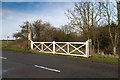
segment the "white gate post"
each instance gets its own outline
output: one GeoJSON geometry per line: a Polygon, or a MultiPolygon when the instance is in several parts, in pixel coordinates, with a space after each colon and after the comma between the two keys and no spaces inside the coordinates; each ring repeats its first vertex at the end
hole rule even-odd
{"type": "Polygon", "coordinates": [[[55,54],[55,41],[53,41],[53,54],[55,54]]]}
{"type": "Polygon", "coordinates": [[[86,43],[86,56],[84,57],[89,57],[89,40],[87,40],[86,43]]]}
{"type": "Polygon", "coordinates": [[[42,52],[44,51],[43,48],[43,43],[44,45],[43,41],[41,44],[41,48],[42,52]]]}
{"type": "Polygon", "coordinates": [[[31,41],[31,49],[33,49],[33,44],[34,44],[32,40],[31,41]]]}
{"type": "Polygon", "coordinates": [[[67,43],[67,54],[71,54],[69,52],[69,44],[71,43],[67,43]]]}

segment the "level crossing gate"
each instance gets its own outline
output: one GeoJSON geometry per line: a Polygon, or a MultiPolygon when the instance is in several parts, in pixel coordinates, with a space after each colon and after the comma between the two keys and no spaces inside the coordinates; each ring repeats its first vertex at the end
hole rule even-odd
{"type": "Polygon", "coordinates": [[[89,55],[89,40],[88,40],[85,42],[54,42],[56,41],[50,42],[33,42],[31,39],[31,48],[32,50],[36,50],[40,52],[48,53],[57,54],[68,55],[75,56],[88,57],[89,55]]]}

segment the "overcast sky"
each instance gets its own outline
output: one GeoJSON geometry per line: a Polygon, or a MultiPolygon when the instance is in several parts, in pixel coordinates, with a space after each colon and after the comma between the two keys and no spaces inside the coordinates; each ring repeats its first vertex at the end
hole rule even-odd
{"type": "Polygon", "coordinates": [[[2,39],[6,39],[8,35],[10,38],[8,39],[12,39],[13,33],[16,33],[18,29],[19,30],[20,30],[19,25],[22,25],[24,21],[28,20],[29,21],[31,22],[38,19],[41,19],[46,22],[46,21],[50,22],[53,26],[58,27],[62,26],[60,25],[68,24],[66,23],[70,20],[68,20],[65,14],[64,14],[67,9],[73,9],[74,5],[74,3],[72,2],[2,2],[2,39]]]}

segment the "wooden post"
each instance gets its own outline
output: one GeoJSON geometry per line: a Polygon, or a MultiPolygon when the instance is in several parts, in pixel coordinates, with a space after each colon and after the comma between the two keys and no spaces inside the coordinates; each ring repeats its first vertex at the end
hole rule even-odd
{"type": "Polygon", "coordinates": [[[29,50],[31,48],[29,47],[30,45],[32,50],[33,48],[33,42],[31,40],[31,31],[29,29],[28,33],[28,37],[27,46],[29,50]]]}
{"type": "Polygon", "coordinates": [[[43,45],[44,43],[42,41],[41,45],[41,49],[43,53],[44,51],[44,50],[43,47],[44,49],[43,45]]]}
{"type": "Polygon", "coordinates": [[[70,53],[69,47],[70,43],[67,43],[67,54],[71,54],[70,53]]]}
{"type": "Polygon", "coordinates": [[[86,43],[86,56],[84,57],[89,57],[89,40],[87,40],[86,43]]]}
{"type": "Polygon", "coordinates": [[[55,41],[53,41],[53,54],[55,54],[55,41]]]}
{"type": "Polygon", "coordinates": [[[31,41],[31,49],[33,49],[33,44],[34,44],[32,40],[31,41]]]}
{"type": "Polygon", "coordinates": [[[93,54],[92,49],[92,39],[89,39],[89,54],[92,55],[93,54]]]}
{"type": "Polygon", "coordinates": [[[28,40],[32,41],[31,40],[31,31],[29,29],[28,34],[28,40]]]}

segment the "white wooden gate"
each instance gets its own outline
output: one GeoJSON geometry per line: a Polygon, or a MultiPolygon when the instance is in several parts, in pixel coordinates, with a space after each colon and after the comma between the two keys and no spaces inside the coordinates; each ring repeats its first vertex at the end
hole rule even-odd
{"type": "Polygon", "coordinates": [[[88,40],[85,42],[54,42],[56,41],[50,42],[33,42],[31,39],[31,49],[37,50],[41,52],[48,53],[59,54],[66,55],[77,56],[88,57],[89,55],[89,40],[88,40]],[[84,49],[81,49],[82,48],[84,49]]]}

